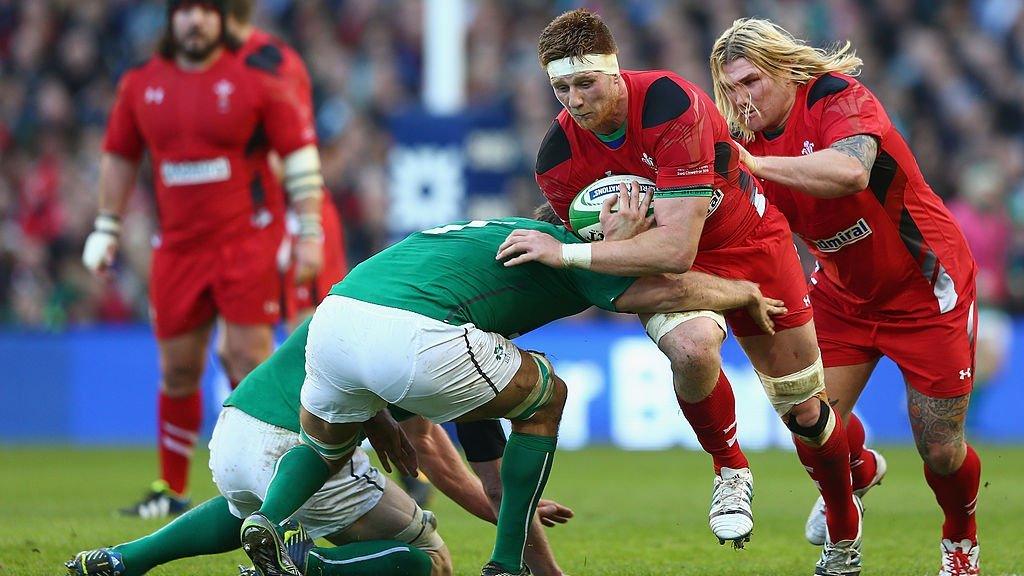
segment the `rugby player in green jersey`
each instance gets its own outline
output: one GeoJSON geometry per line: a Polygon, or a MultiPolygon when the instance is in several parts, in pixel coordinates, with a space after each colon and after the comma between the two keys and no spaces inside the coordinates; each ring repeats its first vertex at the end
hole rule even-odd
{"type": "MultiPolygon", "coordinates": [[[[257,508],[273,476],[279,455],[299,442],[299,397],[304,376],[304,354],[308,320],[263,364],[249,374],[227,400],[211,441],[211,470],[222,494],[194,508],[153,534],[114,547],[84,551],[66,564],[70,575],[138,576],[161,564],[188,557],[226,552],[239,548],[238,536],[243,516],[257,508]]],[[[331,562],[344,567],[343,574],[401,575],[450,574],[450,556],[435,532],[435,522],[430,512],[420,511],[414,501],[370,464],[364,451],[356,449],[349,466],[333,478],[293,517],[303,524],[288,526],[286,537],[290,555],[306,557],[306,574],[333,572],[316,568],[331,562]],[[338,548],[313,548],[311,538],[323,535],[338,548]]],[[[471,513],[493,524],[496,520],[482,485],[471,475],[445,433],[437,424],[419,422],[410,428],[410,438],[419,455],[419,463],[442,492],[471,513]]],[[[565,523],[572,512],[555,502],[544,501],[538,509],[541,523],[565,523]]],[[[531,557],[543,567],[557,566],[546,544],[531,557]]]]}
{"type": "MultiPolygon", "coordinates": [[[[539,230],[565,243],[580,242],[562,227],[528,219],[508,218],[499,220],[462,222],[418,232],[357,266],[319,306],[307,329],[304,366],[297,358],[286,363],[273,358],[254,373],[305,369],[299,413],[301,442],[282,454],[258,510],[247,517],[241,527],[241,544],[262,574],[274,574],[329,573],[333,565],[310,553],[298,558],[289,555],[283,524],[307,507],[329,480],[350,469],[364,426],[390,404],[438,422],[503,417],[512,421],[512,433],[505,448],[501,473],[504,493],[498,516],[497,538],[490,562],[481,570],[483,575],[526,574],[522,559],[527,528],[550,472],[566,387],[541,354],[518,349],[509,339],[592,306],[620,312],[666,312],[695,309],[724,310],[744,307],[770,332],[770,315],[786,312],[780,301],[763,298],[755,284],[690,273],[685,281],[673,276],[653,276],[640,279],[607,276],[580,269],[556,269],[533,263],[508,268],[493,258],[499,246],[514,228],[539,230]]],[[[262,404],[260,420],[278,421],[273,412],[281,402],[265,395],[247,399],[242,388],[229,399],[228,405],[262,404]]]]}

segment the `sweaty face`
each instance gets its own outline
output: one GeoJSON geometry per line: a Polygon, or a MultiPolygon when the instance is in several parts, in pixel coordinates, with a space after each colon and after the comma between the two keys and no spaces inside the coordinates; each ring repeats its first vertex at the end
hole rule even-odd
{"type": "Polygon", "coordinates": [[[177,48],[184,57],[194,62],[200,62],[206,59],[219,45],[222,24],[220,15],[211,5],[196,3],[187,3],[172,13],[172,30],[175,43],[177,48]]]}
{"type": "Polygon", "coordinates": [[[739,58],[723,66],[723,70],[730,85],[728,89],[729,99],[740,113],[742,120],[750,130],[756,132],[780,127],[788,116],[796,91],[796,84],[772,78],[744,58],[739,58]]]}
{"type": "Polygon", "coordinates": [[[609,133],[618,128],[613,118],[615,113],[619,95],[615,76],[599,72],[581,72],[557,77],[550,81],[556,97],[565,109],[570,113],[577,124],[586,129],[600,133],[609,133]]]}

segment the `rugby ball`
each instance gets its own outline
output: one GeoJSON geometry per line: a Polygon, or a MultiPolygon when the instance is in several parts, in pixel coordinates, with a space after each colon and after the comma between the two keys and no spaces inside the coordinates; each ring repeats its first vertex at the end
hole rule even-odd
{"type": "MultiPolygon", "coordinates": [[[[573,200],[569,208],[569,224],[573,231],[578,237],[587,242],[599,241],[604,239],[603,229],[599,218],[602,205],[610,196],[618,194],[620,184],[624,183],[628,186],[630,182],[637,181],[641,192],[641,200],[647,193],[654,193],[657,189],[655,183],[644,177],[632,175],[614,175],[599,179],[582,190],[573,200]]],[[[653,202],[647,215],[653,215],[653,202]]],[[[611,211],[616,212],[617,207],[613,207],[611,211]]]]}

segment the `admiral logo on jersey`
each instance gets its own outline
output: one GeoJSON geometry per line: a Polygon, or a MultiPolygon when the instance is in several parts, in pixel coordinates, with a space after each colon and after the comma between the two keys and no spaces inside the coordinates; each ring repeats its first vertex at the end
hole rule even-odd
{"type": "Polygon", "coordinates": [[[831,237],[819,240],[813,240],[814,244],[820,251],[828,253],[836,252],[848,245],[859,241],[871,235],[872,231],[863,217],[852,226],[837,233],[831,237]]]}

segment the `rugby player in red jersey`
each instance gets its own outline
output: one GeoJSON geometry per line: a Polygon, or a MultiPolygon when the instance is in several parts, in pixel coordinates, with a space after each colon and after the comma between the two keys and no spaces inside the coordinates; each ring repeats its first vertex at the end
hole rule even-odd
{"type": "MultiPolygon", "coordinates": [[[[878,453],[864,448],[863,426],[851,412],[881,355],[891,358],[905,377],[909,417],[927,480],[945,516],[941,537],[942,576],[979,574],[979,554],[975,518],[981,460],[964,438],[964,423],[973,382],[976,327],[975,284],[976,266],[959,226],[924,179],[910,149],[875,96],[853,77],[863,64],[846,43],[827,50],[814,49],[768,20],[746,19],[737,21],[716,40],[710,62],[717,104],[749,152],[740,151],[752,173],[764,181],[766,194],[785,216],[819,262],[810,286],[828,394],[847,424],[854,489],[863,494],[885,475],[885,463],[878,453]]],[[[807,536],[814,543],[825,538],[821,501],[808,519],[807,536]]]]}
{"type": "MultiPolygon", "coordinates": [[[[342,278],[347,270],[342,223],[329,191],[325,188],[322,195],[320,218],[313,214],[295,214],[290,211],[288,221],[288,234],[282,256],[287,262],[285,312],[289,328],[292,328],[311,315],[317,303],[325,297],[332,286],[342,278]]],[[[227,30],[242,43],[236,54],[250,65],[260,67],[279,77],[292,88],[311,125],[315,125],[311,79],[302,59],[292,47],[278,38],[251,24],[254,0],[226,0],[227,30]]],[[[279,160],[272,155],[272,169],[279,173],[279,160]]]]}
{"type": "MultiPolygon", "coordinates": [[[[581,9],[561,14],[540,33],[538,52],[556,96],[563,107],[539,149],[536,168],[538,185],[565,223],[569,204],[581,189],[607,174],[632,174],[655,180],[658,190],[654,195],[656,226],[630,238],[567,246],[525,231],[513,231],[497,256],[511,265],[533,260],[557,267],[580,267],[615,275],[683,274],[690,269],[725,278],[741,278],[759,283],[762,292],[784,301],[789,312],[774,318],[775,334],[765,334],[744,311],[728,313],[728,322],[750,358],[777,412],[792,432],[800,459],[819,486],[828,506],[828,524],[835,541],[826,543],[818,569],[838,556],[849,558],[859,574],[860,510],[850,486],[848,451],[842,424],[828,403],[810,307],[800,265],[785,219],[765,201],[754,178],[740,165],[738,150],[712,100],[691,83],[669,71],[620,71],[613,37],[605,24],[594,13],[581,9]]],[[[670,359],[678,402],[703,446],[715,459],[716,476],[710,518],[711,527],[720,540],[743,540],[753,527],[750,510],[751,478],[747,462],[735,441],[735,407],[731,388],[721,371],[720,347],[725,336],[725,321],[710,313],[661,316],[646,319],[648,333],[670,359]]],[[[614,230],[628,210],[603,218],[607,235],[622,239],[614,230]]]]}
{"type": "Polygon", "coordinates": [[[150,284],[151,313],[159,349],[161,376],[158,410],[161,479],[141,502],[124,512],[149,517],[180,513],[187,507],[188,467],[201,424],[200,380],[214,317],[225,319],[229,376],[237,382],[272,352],[272,325],[279,320],[281,289],[275,256],[284,232],[284,195],[274,194],[264,172],[265,156],[251,153],[263,138],[282,158],[285,187],[298,209],[318,214],[322,184],[314,131],[305,112],[279,78],[232,55],[238,43],[225,32],[223,1],[169,0],[167,7],[168,27],[157,54],[144,64],[127,72],[121,81],[109,121],[100,168],[99,215],[83,250],[83,262],[90,270],[102,274],[112,265],[119,242],[120,223],[144,152],[152,165],[160,228],[154,251],[150,284]]]}

